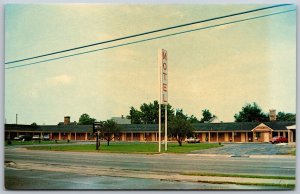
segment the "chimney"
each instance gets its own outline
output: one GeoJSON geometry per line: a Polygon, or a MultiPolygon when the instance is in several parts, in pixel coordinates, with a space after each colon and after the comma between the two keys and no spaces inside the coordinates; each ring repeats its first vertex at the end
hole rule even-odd
{"type": "Polygon", "coordinates": [[[70,116],[65,116],[64,119],[64,125],[66,125],[70,124],[70,116]]]}
{"type": "Polygon", "coordinates": [[[270,121],[276,121],[276,109],[270,109],[269,112],[269,117],[270,121]]]}

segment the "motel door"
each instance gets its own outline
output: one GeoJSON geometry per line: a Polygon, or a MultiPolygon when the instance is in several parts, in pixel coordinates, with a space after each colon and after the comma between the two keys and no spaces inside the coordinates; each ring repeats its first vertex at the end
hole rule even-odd
{"type": "Polygon", "coordinates": [[[269,132],[265,132],[263,133],[264,135],[264,140],[262,141],[266,142],[269,142],[270,140],[269,136],[269,132]]]}

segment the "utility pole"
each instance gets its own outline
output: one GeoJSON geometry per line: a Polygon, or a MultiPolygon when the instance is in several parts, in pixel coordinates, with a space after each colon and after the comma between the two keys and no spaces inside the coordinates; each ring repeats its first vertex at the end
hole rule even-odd
{"type": "Polygon", "coordinates": [[[18,114],[16,114],[16,124],[18,124],[18,114]]]}

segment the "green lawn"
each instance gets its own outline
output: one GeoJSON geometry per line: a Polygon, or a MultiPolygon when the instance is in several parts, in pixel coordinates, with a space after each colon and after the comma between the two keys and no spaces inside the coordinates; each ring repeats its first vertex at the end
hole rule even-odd
{"type": "Polygon", "coordinates": [[[296,149],[295,149],[289,153],[292,154],[290,155],[296,156],[296,149]]]}
{"type": "MultiPolygon", "coordinates": [[[[101,145],[99,153],[100,152],[104,152],[127,153],[147,153],[151,154],[158,153],[158,144],[156,143],[140,143],[142,142],[136,143],[114,142],[110,143],[110,146],[107,146],[106,143],[102,142],[101,145]]],[[[27,149],[33,150],[64,151],[68,151],[97,152],[95,149],[95,144],[80,145],[76,145],[72,144],[74,145],[48,146],[41,146],[27,147],[27,149]]],[[[188,153],[191,151],[195,150],[199,150],[213,148],[222,146],[222,145],[210,143],[190,144],[184,144],[180,146],[176,143],[169,143],[168,145],[168,149],[167,153],[188,153]]],[[[166,152],[164,150],[164,145],[162,145],[162,152],[166,152]]]]}

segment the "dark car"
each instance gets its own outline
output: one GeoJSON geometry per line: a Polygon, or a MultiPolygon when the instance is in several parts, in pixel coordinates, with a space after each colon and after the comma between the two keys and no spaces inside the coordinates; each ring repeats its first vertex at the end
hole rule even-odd
{"type": "Polygon", "coordinates": [[[276,143],[288,143],[288,139],[284,137],[280,136],[276,136],[272,138],[270,142],[273,144],[276,143]]]}
{"type": "Polygon", "coordinates": [[[32,136],[28,135],[19,135],[19,136],[14,138],[14,140],[27,141],[28,141],[32,140],[32,136]]]}

